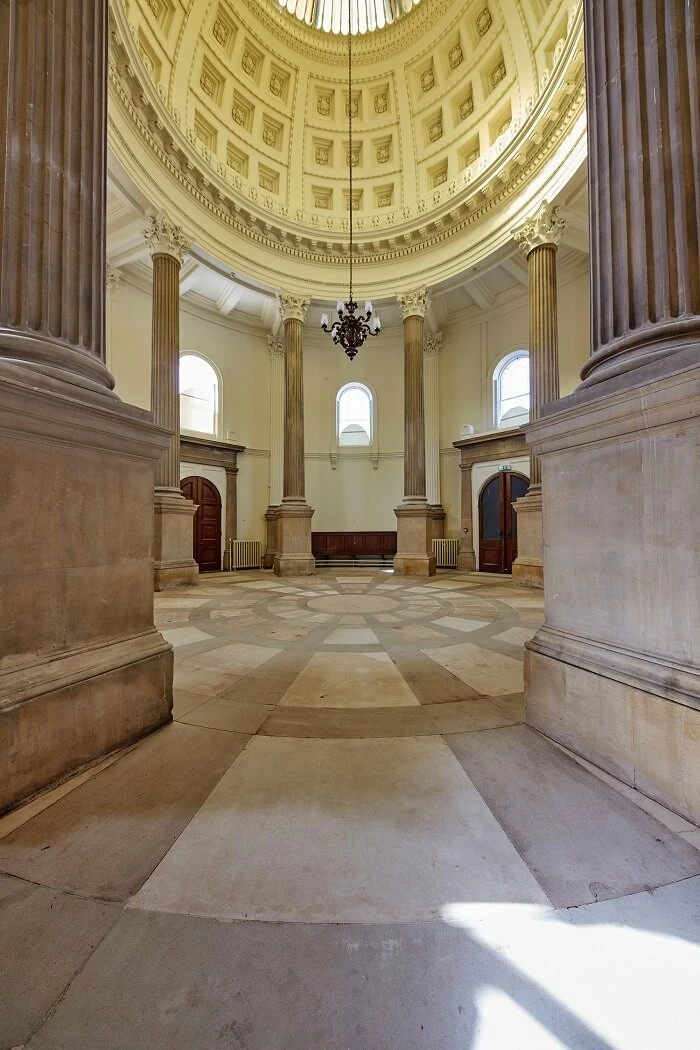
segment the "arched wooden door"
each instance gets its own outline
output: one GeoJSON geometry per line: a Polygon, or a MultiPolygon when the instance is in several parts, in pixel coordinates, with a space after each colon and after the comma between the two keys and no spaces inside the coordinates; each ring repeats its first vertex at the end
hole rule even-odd
{"type": "Polygon", "coordinates": [[[510,574],[513,562],[517,557],[517,514],[512,508],[512,503],[527,492],[529,481],[521,474],[504,471],[495,475],[486,482],[481,491],[479,498],[479,571],[510,574]]]}
{"type": "Polygon", "coordinates": [[[199,567],[200,572],[220,571],[221,527],[221,498],[216,486],[201,476],[192,476],[181,480],[181,489],[185,497],[199,506],[193,521],[193,556],[199,567]]]}

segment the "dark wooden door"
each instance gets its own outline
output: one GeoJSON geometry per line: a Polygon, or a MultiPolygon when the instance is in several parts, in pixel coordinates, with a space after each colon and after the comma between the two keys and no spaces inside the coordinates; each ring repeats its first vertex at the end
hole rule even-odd
{"type": "Polygon", "coordinates": [[[193,556],[201,572],[220,571],[221,529],[221,499],[217,488],[204,477],[192,476],[181,481],[181,489],[186,498],[192,500],[198,507],[193,522],[193,556]]]}
{"type": "Polygon", "coordinates": [[[499,573],[511,573],[513,561],[517,558],[517,514],[512,508],[512,503],[526,493],[529,483],[523,475],[504,471],[498,473],[488,480],[482,489],[479,499],[479,571],[499,573]]]}

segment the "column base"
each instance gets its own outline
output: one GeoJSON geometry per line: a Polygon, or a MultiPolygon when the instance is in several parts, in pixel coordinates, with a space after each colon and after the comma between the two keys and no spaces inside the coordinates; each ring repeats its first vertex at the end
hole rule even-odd
{"type": "Polygon", "coordinates": [[[513,507],[517,514],[518,546],[518,556],[512,566],[512,577],[514,582],[521,586],[542,589],[544,585],[542,492],[541,485],[533,485],[524,496],[514,502],[513,507]]]}
{"type": "Polygon", "coordinates": [[[279,513],[277,526],[279,548],[275,553],[273,564],[273,572],[279,576],[306,576],[315,574],[315,560],[311,551],[311,521],[314,511],[304,500],[283,500],[279,513]]]}
{"type": "Polygon", "coordinates": [[[265,517],[267,525],[266,550],[263,559],[263,567],[266,569],[273,569],[275,557],[279,550],[279,540],[278,536],[279,528],[279,513],[280,509],[279,505],[271,505],[266,512],[265,517]]]}
{"type": "Polygon", "coordinates": [[[40,372],[0,362],[0,414],[4,420],[0,443],[0,472],[5,480],[0,586],[3,615],[0,619],[0,812],[8,810],[36,792],[170,721],[172,704],[172,648],[153,627],[152,508],[154,467],[167,443],[167,434],[154,426],[149,413],[56,380],[40,382],[40,372]]]}
{"type": "Polygon", "coordinates": [[[556,403],[527,431],[527,439],[540,459],[546,533],[545,624],[526,647],[526,712],[531,725],[695,823],[700,819],[700,684],[698,580],[700,576],[700,528],[696,508],[700,479],[700,372],[695,351],[693,366],[670,371],[635,387],[556,403]]]}
{"type": "Polygon", "coordinates": [[[394,558],[394,574],[426,577],[434,575],[436,571],[436,559],[432,551],[433,519],[429,505],[423,500],[407,500],[395,510],[397,521],[397,553],[394,558]]]}
{"type": "Polygon", "coordinates": [[[193,518],[197,508],[193,502],[184,498],[178,489],[156,488],[154,499],[154,591],[160,591],[183,585],[196,585],[199,581],[199,567],[192,557],[193,539],[193,518]]]}
{"type": "Polygon", "coordinates": [[[474,549],[467,551],[459,551],[457,559],[457,568],[461,571],[472,572],[476,571],[476,559],[474,549]]]}

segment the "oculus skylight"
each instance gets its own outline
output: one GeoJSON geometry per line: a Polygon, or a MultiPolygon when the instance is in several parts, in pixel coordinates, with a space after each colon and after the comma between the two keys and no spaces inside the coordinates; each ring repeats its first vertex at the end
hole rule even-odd
{"type": "Polygon", "coordinates": [[[352,26],[352,32],[361,34],[384,28],[417,6],[420,0],[277,0],[280,6],[306,24],[322,31],[346,35],[352,26]]]}

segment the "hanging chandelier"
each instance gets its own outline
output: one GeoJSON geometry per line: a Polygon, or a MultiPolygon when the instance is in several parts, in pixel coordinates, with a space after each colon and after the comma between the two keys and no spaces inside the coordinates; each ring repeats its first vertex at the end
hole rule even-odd
{"type": "Polygon", "coordinates": [[[365,302],[364,313],[357,314],[358,305],[353,299],[353,165],[352,116],[353,106],[352,83],[352,17],[353,3],[350,7],[351,20],[348,35],[348,142],[349,192],[349,292],[347,301],[338,300],[336,308],[338,318],[329,327],[329,314],[323,313],[321,317],[321,326],[324,331],[330,333],[334,344],[340,344],[350,360],[354,358],[368,336],[378,336],[381,329],[380,319],[373,315],[373,307],[370,299],[365,302]]]}

